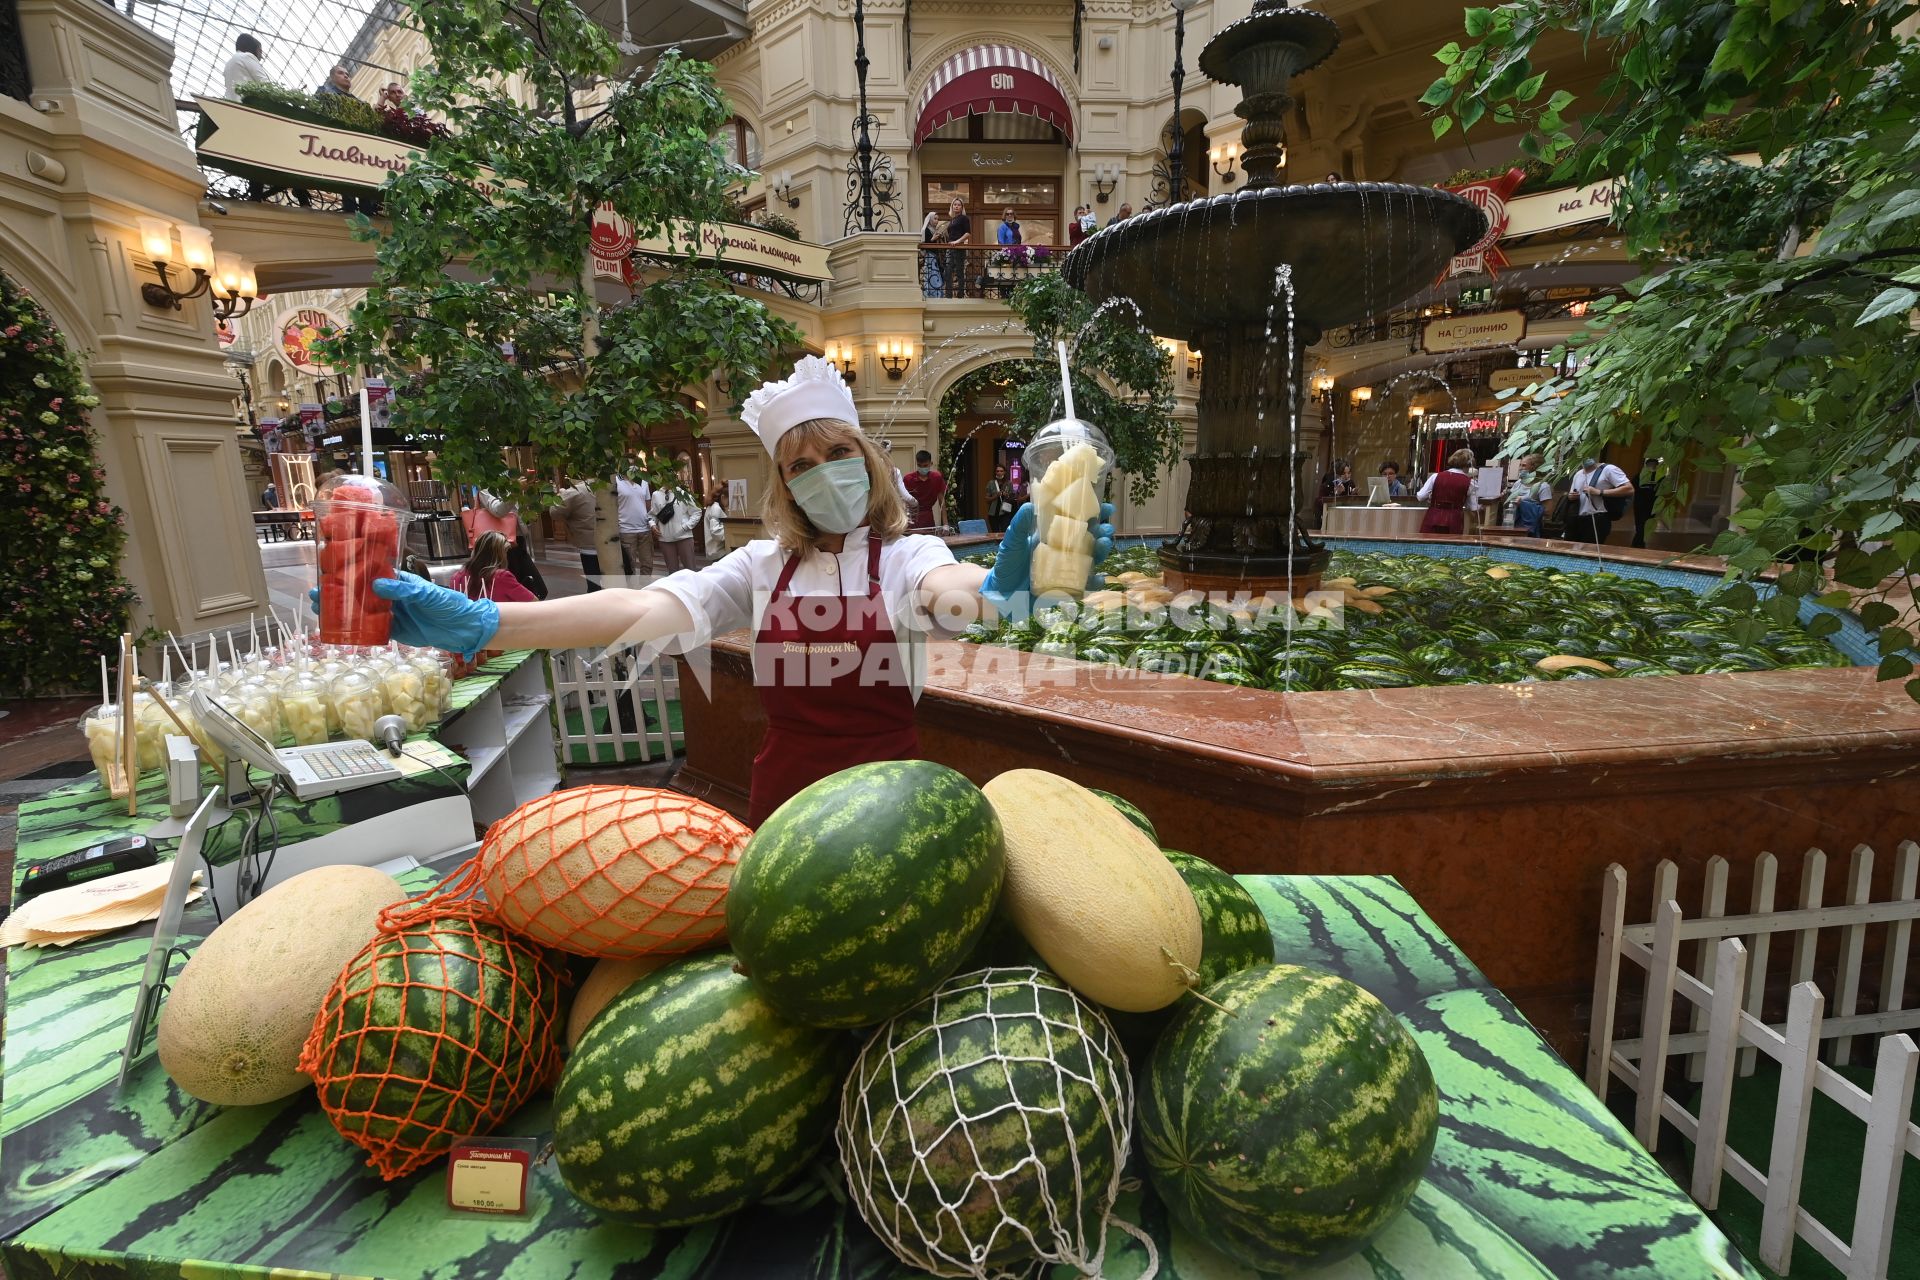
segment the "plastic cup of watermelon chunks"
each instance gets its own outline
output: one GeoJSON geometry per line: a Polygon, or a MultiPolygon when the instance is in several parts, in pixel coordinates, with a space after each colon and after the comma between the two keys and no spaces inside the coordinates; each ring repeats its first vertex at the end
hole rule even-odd
{"type": "Polygon", "coordinates": [[[374,581],[393,576],[404,553],[411,513],[397,487],[367,476],[343,474],[328,480],[314,500],[320,604],[319,636],[323,645],[382,646],[390,640],[391,603],[373,592],[374,581]]]}

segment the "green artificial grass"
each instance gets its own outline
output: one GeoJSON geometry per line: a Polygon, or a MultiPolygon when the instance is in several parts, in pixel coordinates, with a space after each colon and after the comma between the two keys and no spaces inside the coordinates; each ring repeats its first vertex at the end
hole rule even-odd
{"type": "MultiPolygon", "coordinates": [[[[584,744],[576,744],[569,748],[569,765],[611,765],[647,762],[639,744],[629,739],[619,750],[612,741],[596,742],[591,750],[584,744]]],[[[595,706],[593,714],[595,734],[611,735],[611,716],[608,707],[595,706]]],[[[681,705],[676,699],[666,704],[669,727],[675,735],[681,732],[683,725],[681,705]]],[[[584,729],[581,712],[569,708],[566,714],[567,731],[570,736],[583,735],[584,729]]],[[[636,713],[640,714],[642,723],[637,728],[644,727],[645,714],[655,712],[652,701],[642,703],[636,698],[636,713]],[[639,710],[643,704],[646,712],[639,710]]],[[[665,755],[656,755],[654,759],[659,760],[671,755],[670,751],[665,755]]]]}
{"type": "MultiPolygon", "coordinates": [[[[1801,1206],[1842,1240],[1851,1238],[1867,1126],[1816,1089],[1809,1126],[1809,1140],[1801,1191],[1801,1206]]],[[[1764,1172],[1770,1156],[1780,1073],[1778,1065],[1763,1055],[1753,1076],[1735,1079],[1730,1109],[1728,1146],[1764,1172]]],[[[1897,1202],[1888,1280],[1920,1280],[1920,1168],[1910,1158],[1906,1164],[1897,1202]]],[[[1763,1206],[1728,1174],[1722,1177],[1719,1207],[1710,1215],[1758,1271],[1772,1278],[1776,1274],[1758,1263],[1763,1206]]],[[[1796,1237],[1790,1268],[1790,1280],[1840,1280],[1841,1273],[1805,1241],[1796,1237]]],[[[1873,1042],[1867,1040],[1866,1065],[1853,1064],[1836,1070],[1869,1094],[1873,1088],[1873,1042]]],[[[1694,1148],[1687,1142],[1684,1150],[1690,1168],[1694,1148]]],[[[1698,1113],[1699,1096],[1696,1091],[1690,1109],[1698,1113]]],[[[1916,1097],[1915,1116],[1920,1119],[1920,1097],[1916,1097]]]]}

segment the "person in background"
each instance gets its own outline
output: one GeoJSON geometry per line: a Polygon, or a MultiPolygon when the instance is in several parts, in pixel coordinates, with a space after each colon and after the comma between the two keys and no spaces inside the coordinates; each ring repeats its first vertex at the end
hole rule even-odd
{"type": "Polygon", "coordinates": [[[655,492],[649,504],[657,539],[669,573],[695,569],[693,531],[702,514],[692,492],[678,485],[655,492]]]}
{"type": "Polygon", "coordinates": [[[1075,207],[1067,228],[1069,246],[1075,246],[1085,239],[1090,232],[1088,224],[1091,218],[1088,206],[1082,204],[1075,207]]]}
{"type": "Polygon", "coordinates": [[[1469,471],[1475,462],[1472,449],[1460,448],[1447,457],[1447,469],[1429,476],[1418,492],[1418,499],[1429,504],[1419,529],[1422,534],[1444,534],[1459,535],[1465,533],[1465,511],[1479,512],[1479,502],[1469,471]]]}
{"type": "Polygon", "coordinates": [[[376,107],[383,111],[405,112],[406,107],[404,86],[397,82],[390,82],[380,90],[376,107]]]}
{"type": "Polygon", "coordinates": [[[1542,455],[1536,453],[1523,456],[1517,460],[1518,476],[1508,496],[1512,511],[1510,523],[1526,528],[1530,535],[1537,538],[1543,536],[1542,526],[1553,497],[1552,484],[1541,475],[1542,455]]]}
{"type": "Polygon", "coordinates": [[[947,491],[949,485],[942,473],[932,468],[932,454],[923,448],[915,453],[916,469],[904,478],[904,486],[914,505],[908,528],[914,532],[929,532],[936,526],[937,508],[947,491]]]}
{"type": "Polygon", "coordinates": [[[1123,200],[1114,218],[1110,221],[1109,226],[1125,221],[1133,215],[1133,209],[1130,203],[1123,200]]]}
{"type": "Polygon", "coordinates": [[[1007,468],[1002,465],[997,465],[986,487],[985,495],[987,511],[986,516],[990,532],[1002,532],[1016,505],[1014,490],[1007,477],[1007,468]]]}
{"type": "Polygon", "coordinates": [[[463,567],[455,572],[451,581],[451,589],[462,593],[470,600],[488,599],[497,602],[535,602],[538,598],[520,582],[506,566],[508,539],[497,530],[486,530],[476,539],[472,553],[463,567]]]}
{"type": "Polygon", "coordinates": [[[1631,543],[1633,547],[1646,549],[1646,529],[1653,516],[1658,499],[1660,486],[1667,482],[1667,477],[1662,474],[1660,458],[1649,458],[1644,461],[1633,495],[1633,509],[1635,529],[1631,543]]]}
{"type": "Polygon", "coordinates": [[[316,96],[333,96],[352,97],[351,72],[345,65],[335,65],[331,70],[327,80],[315,90],[316,96]]]}
{"type": "Polygon", "coordinates": [[[1012,208],[1003,209],[1003,216],[997,232],[997,242],[1003,246],[1021,245],[1023,243],[1020,225],[1012,208]]]}
{"type": "Polygon", "coordinates": [[[234,55],[228,60],[223,69],[225,96],[229,99],[237,99],[240,87],[248,83],[271,82],[271,78],[262,60],[263,49],[258,39],[253,34],[243,33],[236,38],[234,55]]]}
{"type": "MultiPolygon", "coordinates": [[[[943,260],[946,254],[923,248],[921,252],[921,281],[924,297],[942,297],[944,290],[943,260]]],[[[922,245],[942,243],[945,239],[945,230],[937,211],[929,210],[922,226],[922,245]]]]}
{"type": "Polygon", "coordinates": [[[274,510],[279,508],[279,498],[276,486],[270,480],[261,494],[262,510],[274,510]]]}
{"type": "Polygon", "coordinates": [[[1387,495],[1389,499],[1400,499],[1408,495],[1407,487],[1399,478],[1399,470],[1397,462],[1389,460],[1380,465],[1379,474],[1387,480],[1387,495]]]}
{"type": "Polygon", "coordinates": [[[539,599],[547,599],[549,589],[532,556],[527,524],[520,519],[516,503],[477,488],[475,506],[471,509],[468,531],[470,545],[477,541],[479,535],[490,529],[499,531],[508,541],[507,566],[519,581],[539,599]]]}
{"type": "MultiPolygon", "coordinates": [[[[945,253],[942,271],[946,298],[958,298],[966,296],[966,253],[962,247],[945,253]]],[[[960,198],[955,196],[950,204],[945,239],[949,245],[964,246],[971,243],[971,221],[960,198]]]]}
{"type": "Polygon", "coordinates": [[[1608,506],[1607,499],[1623,500],[1635,491],[1631,479],[1617,466],[1588,456],[1571,481],[1570,492],[1578,501],[1578,510],[1567,524],[1564,536],[1570,540],[1596,545],[1604,544],[1610,535],[1615,516],[1608,506]]]}
{"type": "Polygon", "coordinates": [[[596,531],[597,502],[590,480],[580,479],[561,493],[561,514],[571,543],[579,553],[582,572],[588,593],[600,590],[601,567],[598,554],[596,531]]]}
{"type": "Polygon", "coordinates": [[[619,533],[626,573],[645,577],[653,575],[655,524],[653,517],[653,491],[646,481],[635,482],[625,477],[617,477],[615,483],[619,533]]]}
{"type": "Polygon", "coordinates": [[[705,546],[706,557],[709,564],[720,558],[725,552],[726,548],[724,521],[726,514],[725,502],[727,487],[725,480],[716,478],[708,487],[705,497],[702,534],[705,546]]]}

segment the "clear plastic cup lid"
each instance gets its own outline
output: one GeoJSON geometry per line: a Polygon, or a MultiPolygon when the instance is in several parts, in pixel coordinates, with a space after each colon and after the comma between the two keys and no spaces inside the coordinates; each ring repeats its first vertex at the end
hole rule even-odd
{"type": "Polygon", "coordinates": [[[1076,418],[1063,418],[1049,423],[1040,429],[1026,445],[1023,455],[1030,482],[1039,480],[1051,465],[1070,450],[1081,445],[1088,445],[1099,455],[1101,462],[1096,484],[1106,476],[1113,466],[1115,453],[1103,431],[1092,423],[1076,418]]]}
{"type": "Polygon", "coordinates": [[[325,504],[336,504],[375,507],[411,514],[410,504],[398,487],[384,480],[359,474],[337,473],[326,480],[315,494],[314,507],[322,510],[325,504]]]}

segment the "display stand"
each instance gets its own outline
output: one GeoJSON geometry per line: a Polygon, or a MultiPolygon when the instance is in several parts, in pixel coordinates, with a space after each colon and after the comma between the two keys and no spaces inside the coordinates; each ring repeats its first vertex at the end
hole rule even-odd
{"type": "Polygon", "coordinates": [[[551,792],[560,782],[552,702],[544,661],[523,655],[522,660],[483,694],[440,726],[438,739],[467,758],[471,767],[468,789],[475,821],[485,825],[494,822],[527,801],[551,792]]]}

